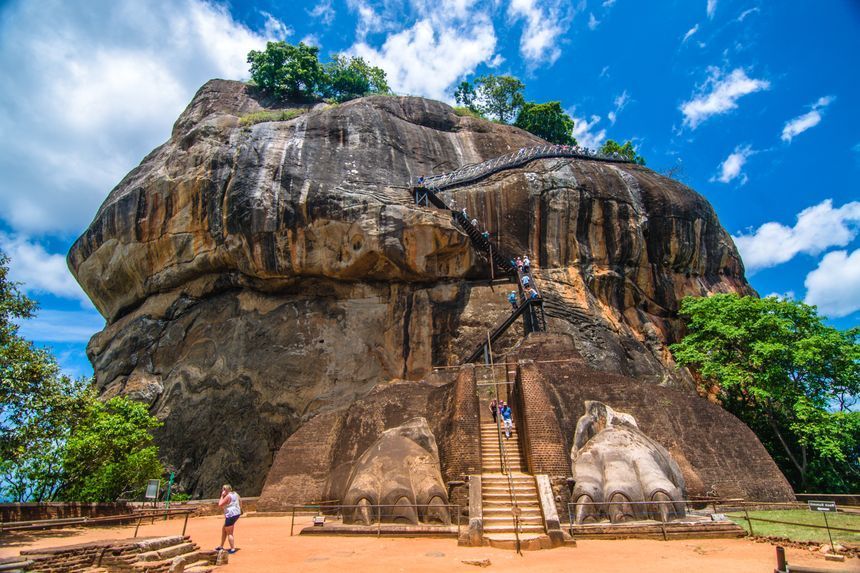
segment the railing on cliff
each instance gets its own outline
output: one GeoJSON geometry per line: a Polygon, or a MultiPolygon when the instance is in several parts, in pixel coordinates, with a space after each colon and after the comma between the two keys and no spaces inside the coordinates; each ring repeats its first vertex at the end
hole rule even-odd
{"type": "Polygon", "coordinates": [[[417,187],[423,186],[429,189],[437,191],[453,186],[472,182],[503,170],[518,167],[536,159],[560,157],[566,157],[609,162],[624,163],[634,163],[616,153],[610,154],[601,154],[596,151],[576,146],[560,145],[542,145],[525,148],[490,160],[479,163],[465,166],[451,172],[419,178],[416,182],[417,187]]]}

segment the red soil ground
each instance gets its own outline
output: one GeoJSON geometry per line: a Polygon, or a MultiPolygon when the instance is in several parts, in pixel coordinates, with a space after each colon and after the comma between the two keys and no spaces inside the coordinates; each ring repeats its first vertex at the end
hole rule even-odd
{"type": "MultiPolygon", "coordinates": [[[[514,552],[486,547],[476,548],[458,547],[454,539],[421,539],[312,536],[290,536],[290,517],[266,517],[249,514],[238,521],[236,528],[237,553],[230,556],[230,563],[217,569],[218,573],[322,572],[343,571],[350,573],[390,571],[426,572],[479,571],[485,570],[533,572],[537,571],[558,572],[574,570],[594,572],[681,573],[757,573],[774,571],[775,563],[774,546],[744,539],[664,541],[638,540],[604,541],[580,541],[577,547],[527,552],[520,556],[514,552]],[[489,560],[491,565],[486,569],[463,562],[489,560]]],[[[133,535],[134,527],[123,526],[108,528],[85,528],[0,536],[0,557],[11,556],[26,548],[59,546],[98,540],[127,538],[133,535]]],[[[788,548],[787,554],[789,565],[803,565],[838,571],[860,572],[860,560],[850,559],[843,563],[826,562],[823,557],[808,551],[788,548]]],[[[189,520],[187,533],[202,548],[214,548],[220,541],[221,517],[204,517],[189,520]]],[[[181,533],[182,519],[142,525],[140,536],[175,535],[181,533]]],[[[297,518],[295,532],[309,524],[309,518],[297,518]]]]}

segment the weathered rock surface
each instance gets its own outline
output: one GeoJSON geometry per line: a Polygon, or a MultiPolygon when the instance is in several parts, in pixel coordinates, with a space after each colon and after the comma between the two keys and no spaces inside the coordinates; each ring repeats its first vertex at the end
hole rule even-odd
{"type": "MultiPolygon", "coordinates": [[[[170,140],[154,151],[114,189],[69,254],[71,270],[109,322],[88,346],[98,385],[105,394],[124,393],[146,402],[165,423],[158,436],[163,456],[179,470],[181,484],[198,495],[212,495],[225,480],[247,496],[259,492],[275,452],[307,419],[342,408],[386,380],[426,378],[434,365],[458,363],[508,311],[502,292],[475,281],[489,277],[488,266],[443,211],[412,205],[408,189],[412,178],[497,156],[540,141],[522,130],[457,115],[443,103],[408,97],[373,97],[309,111],[294,120],[241,127],[238,118],[266,106],[241,83],[216,80],[206,83],[176,123],[170,140]]],[[[738,254],[706,200],[686,187],[640,166],[565,159],[537,161],[444,194],[457,207],[467,207],[511,255],[528,251],[545,297],[550,330],[569,334],[593,367],[692,391],[692,383],[674,368],[665,346],[679,337],[676,304],[683,295],[725,291],[750,292],[738,254]]],[[[512,331],[502,348],[518,339],[512,331]]]]}

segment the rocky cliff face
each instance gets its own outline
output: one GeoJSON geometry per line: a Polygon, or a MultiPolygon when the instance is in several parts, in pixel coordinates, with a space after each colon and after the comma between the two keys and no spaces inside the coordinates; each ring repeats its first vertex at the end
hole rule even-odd
{"type": "MultiPolygon", "coordinates": [[[[444,211],[413,205],[409,190],[412,179],[495,157],[541,141],[518,129],[460,116],[442,103],[407,97],[370,97],[336,106],[318,106],[292,120],[241,127],[239,118],[266,106],[241,83],[216,80],[206,83],[176,123],[170,140],[154,151],[114,189],[69,254],[71,270],[109,322],[88,346],[99,387],[106,396],[121,393],[145,401],[165,423],[158,437],[162,453],[179,471],[182,485],[199,495],[212,495],[225,480],[247,495],[259,492],[276,449],[307,420],[320,413],[342,409],[383,381],[427,379],[435,365],[456,364],[509,312],[501,288],[488,286],[489,268],[444,211]]],[[[529,253],[545,298],[549,330],[570,335],[592,367],[692,392],[692,385],[673,365],[665,346],[680,335],[675,310],[682,295],[715,292],[750,292],[737,251],[706,200],[686,187],[637,165],[547,158],[444,193],[446,200],[476,216],[506,254],[529,253]]],[[[499,345],[516,343],[514,330],[499,345]]]]}

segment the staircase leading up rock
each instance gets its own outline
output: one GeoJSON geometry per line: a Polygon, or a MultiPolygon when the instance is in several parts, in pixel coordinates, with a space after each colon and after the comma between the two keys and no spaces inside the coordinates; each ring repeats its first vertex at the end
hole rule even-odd
{"type": "Polygon", "coordinates": [[[548,541],[534,476],[523,471],[526,465],[521,453],[517,432],[514,427],[510,438],[500,438],[504,442],[505,456],[501,453],[497,424],[490,422],[481,424],[483,533],[485,543],[495,547],[516,549],[518,541],[521,549],[535,549],[547,546],[548,541]]]}

